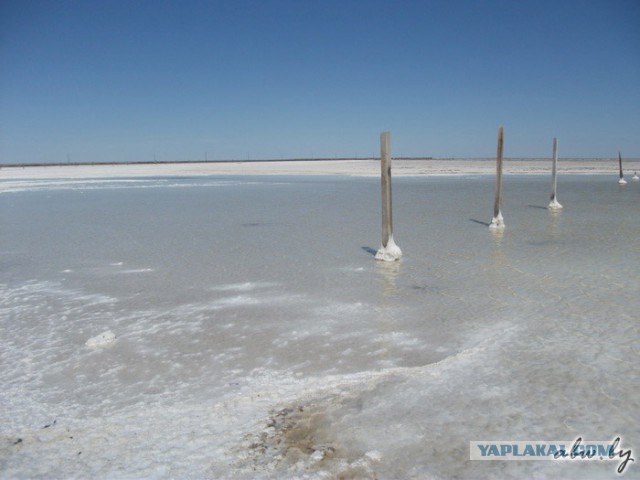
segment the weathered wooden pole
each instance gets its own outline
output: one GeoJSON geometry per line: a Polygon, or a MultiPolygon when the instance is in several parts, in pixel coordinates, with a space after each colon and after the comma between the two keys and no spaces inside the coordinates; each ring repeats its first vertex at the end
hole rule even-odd
{"type": "Polygon", "coordinates": [[[619,179],[618,183],[621,185],[623,185],[627,183],[625,179],[624,179],[622,163],[621,154],[619,151],[619,179]]]}
{"type": "Polygon", "coordinates": [[[552,191],[549,204],[547,209],[554,210],[558,210],[564,208],[557,200],[556,192],[557,186],[557,171],[558,149],[557,139],[558,138],[554,137],[553,142],[553,152],[552,175],[552,191]]]}
{"type": "Polygon", "coordinates": [[[497,162],[496,173],[496,181],[495,198],[493,218],[489,227],[491,229],[504,229],[505,225],[501,210],[502,196],[501,192],[502,184],[503,136],[503,127],[500,125],[498,132],[497,162]]]}
{"type": "Polygon", "coordinates": [[[375,255],[376,260],[391,261],[399,260],[402,255],[401,249],[395,243],[393,238],[392,215],[392,198],[391,175],[390,138],[390,132],[382,132],[380,136],[381,150],[381,179],[382,201],[382,245],[375,255]]]}

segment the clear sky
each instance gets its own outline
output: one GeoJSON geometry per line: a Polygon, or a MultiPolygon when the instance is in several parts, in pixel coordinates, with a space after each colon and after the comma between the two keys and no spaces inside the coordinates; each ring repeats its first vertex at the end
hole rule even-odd
{"type": "Polygon", "coordinates": [[[331,0],[126,1],[112,0],[57,1],[1,0],[0,5],[0,163],[34,162],[127,161],[379,156],[379,132],[391,130],[393,156],[476,157],[495,156],[498,125],[505,125],[505,156],[551,156],[552,137],[558,136],[561,156],[584,157],[640,156],[640,0],[433,1],[331,0]]]}

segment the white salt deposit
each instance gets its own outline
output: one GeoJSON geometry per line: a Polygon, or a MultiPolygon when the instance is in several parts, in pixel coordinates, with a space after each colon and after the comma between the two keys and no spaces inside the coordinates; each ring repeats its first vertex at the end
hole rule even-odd
{"type": "Polygon", "coordinates": [[[498,215],[492,218],[489,228],[493,230],[503,230],[506,226],[501,212],[498,212],[498,215]]]}
{"type": "Polygon", "coordinates": [[[139,268],[137,269],[127,269],[119,271],[119,273],[124,274],[129,274],[146,273],[153,272],[153,268],[139,268]]]}
{"type": "Polygon", "coordinates": [[[402,252],[400,248],[394,243],[393,235],[391,235],[386,246],[381,246],[378,250],[375,256],[376,260],[391,262],[399,260],[402,256],[402,252]]]}
{"type": "Polygon", "coordinates": [[[551,210],[558,210],[563,208],[563,206],[554,198],[549,204],[547,208],[551,210]]]}
{"type": "Polygon", "coordinates": [[[382,461],[382,454],[378,451],[373,450],[366,453],[365,452],[365,456],[369,459],[374,462],[378,462],[382,461]]]}
{"type": "Polygon", "coordinates": [[[221,291],[236,291],[241,292],[252,291],[258,289],[262,289],[276,286],[278,285],[274,283],[264,282],[244,282],[242,283],[230,284],[217,286],[212,288],[212,290],[221,291]]]}
{"type": "Polygon", "coordinates": [[[102,347],[109,345],[115,342],[116,338],[115,334],[109,330],[108,330],[87,340],[85,343],[85,345],[91,348],[95,348],[102,347]]]}

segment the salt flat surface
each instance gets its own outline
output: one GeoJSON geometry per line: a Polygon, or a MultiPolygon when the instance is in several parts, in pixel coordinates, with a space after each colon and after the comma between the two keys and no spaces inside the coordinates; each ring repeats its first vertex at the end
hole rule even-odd
{"type": "MultiPolygon", "coordinates": [[[[534,176],[505,176],[503,213],[507,227],[503,234],[492,234],[487,227],[493,207],[493,176],[398,178],[394,183],[394,236],[404,255],[399,263],[374,262],[380,239],[379,183],[376,179],[339,177],[253,176],[80,180],[0,181],[0,478],[613,478],[618,462],[470,462],[469,440],[525,440],[621,437],[638,462],[640,449],[639,346],[638,339],[640,229],[637,182],[619,188],[616,175],[564,176],[558,182],[559,213],[546,210],[551,179],[534,176]]],[[[629,465],[625,477],[639,478],[640,466],[629,465]]]]}
{"type": "MultiPolygon", "coordinates": [[[[150,177],[198,177],[214,175],[325,175],[380,176],[380,159],[346,159],[344,160],[309,160],[221,162],[163,163],[151,164],[138,163],[126,164],[96,164],[28,166],[27,167],[6,165],[0,170],[0,178],[7,180],[6,185],[9,180],[30,180],[37,182],[57,179],[62,183],[71,183],[78,179],[110,179],[114,182],[131,182],[135,179],[150,177]]],[[[457,174],[495,174],[495,158],[483,159],[393,159],[393,172],[395,176],[448,175],[457,174]]],[[[558,170],[561,173],[580,173],[585,174],[618,173],[618,163],[617,159],[559,159],[558,170]]],[[[506,158],[504,164],[504,173],[521,174],[548,174],[551,167],[551,160],[547,158],[539,159],[512,159],[506,158]]],[[[640,159],[624,159],[624,171],[631,175],[640,168],[640,159]]]]}

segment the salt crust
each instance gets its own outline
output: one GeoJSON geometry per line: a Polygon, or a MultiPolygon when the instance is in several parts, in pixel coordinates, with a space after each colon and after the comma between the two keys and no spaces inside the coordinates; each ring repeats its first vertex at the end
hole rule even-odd
{"type": "MultiPolygon", "coordinates": [[[[76,165],[19,167],[5,166],[0,173],[0,178],[4,180],[27,179],[45,179],[102,178],[127,177],[128,181],[133,177],[183,176],[206,175],[334,175],[379,176],[380,166],[380,159],[359,159],[361,160],[242,162],[140,164],[76,165]]],[[[411,160],[395,159],[393,171],[394,176],[436,175],[481,174],[491,174],[495,172],[495,159],[444,159],[429,160],[425,159],[411,160]]],[[[558,173],[606,174],[612,172],[612,161],[605,160],[572,160],[564,161],[558,167],[558,173]]],[[[549,174],[549,159],[531,159],[514,161],[507,159],[505,166],[505,174],[549,174]]],[[[626,162],[631,165],[638,164],[638,160],[630,160],[626,162]]]]}
{"type": "Polygon", "coordinates": [[[502,215],[501,212],[498,212],[498,215],[493,218],[490,225],[489,226],[490,229],[495,230],[502,230],[506,227],[505,226],[504,220],[502,215]]]}
{"type": "Polygon", "coordinates": [[[104,332],[87,340],[85,345],[91,348],[97,348],[104,347],[111,344],[115,342],[116,338],[115,334],[109,330],[104,332]]]}
{"type": "Polygon", "coordinates": [[[400,248],[396,245],[394,241],[393,236],[390,236],[389,240],[386,246],[382,246],[377,252],[375,256],[376,260],[380,260],[389,262],[398,260],[402,257],[402,252],[400,248]]]}
{"type": "Polygon", "coordinates": [[[551,210],[558,210],[563,208],[563,206],[556,200],[558,199],[553,199],[549,204],[547,208],[551,210]]]}

